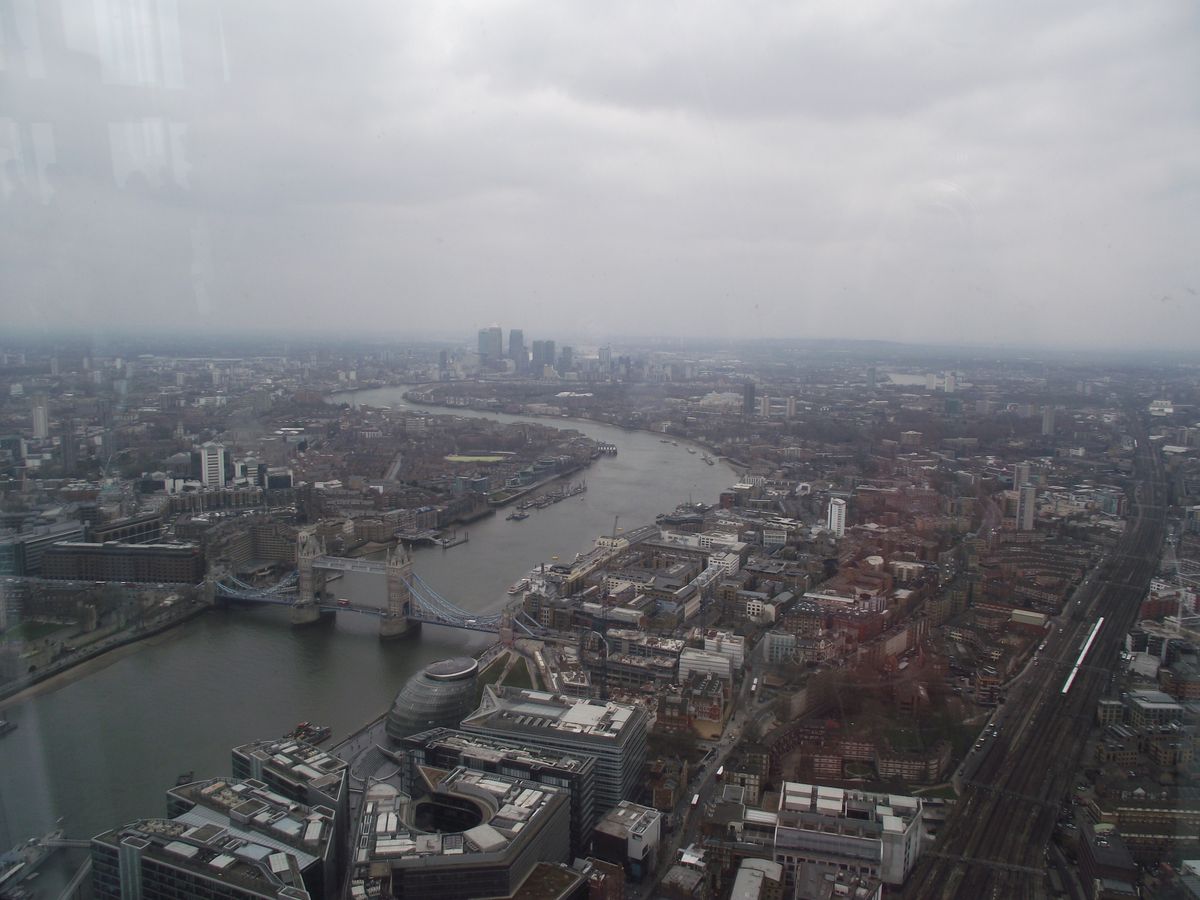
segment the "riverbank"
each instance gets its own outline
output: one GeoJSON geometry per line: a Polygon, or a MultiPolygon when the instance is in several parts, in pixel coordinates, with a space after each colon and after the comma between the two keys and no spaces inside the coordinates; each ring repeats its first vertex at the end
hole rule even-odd
{"type": "Polygon", "coordinates": [[[144,643],[161,643],[166,640],[165,633],[197,617],[210,609],[208,605],[199,604],[167,621],[157,623],[151,627],[119,637],[113,641],[71,654],[74,659],[66,660],[50,669],[36,672],[0,689],[0,710],[57,689],[104,668],[139,650],[144,643]]]}
{"type": "MultiPolygon", "coordinates": [[[[406,390],[402,396],[403,401],[414,406],[434,410],[447,410],[451,415],[457,410],[465,410],[482,417],[493,415],[505,415],[536,420],[578,422],[620,429],[625,432],[638,433],[661,437],[665,435],[704,450],[742,474],[750,470],[750,466],[743,462],[723,455],[718,447],[698,438],[682,437],[646,428],[628,426],[593,417],[576,415],[557,415],[527,412],[512,413],[501,410],[481,409],[473,407],[456,406],[444,403],[433,403],[415,399],[409,396],[411,392],[406,390]]],[[[435,381],[415,384],[401,384],[395,386],[414,388],[441,384],[435,381]]],[[[359,389],[333,392],[327,395],[327,399],[343,394],[358,394],[359,389]]]]}
{"type": "MultiPolygon", "coordinates": [[[[360,754],[372,745],[369,736],[379,730],[391,709],[390,704],[383,712],[373,717],[360,727],[329,748],[326,751],[350,763],[360,754]]],[[[501,656],[505,654],[513,656],[513,652],[498,641],[479,650],[474,654],[479,667],[482,693],[482,679],[490,666],[499,662],[501,656]]]]}
{"type": "MultiPolygon", "coordinates": [[[[173,784],[181,771],[228,774],[230,747],[283,733],[303,719],[330,725],[336,742],[382,716],[410,676],[434,661],[482,651],[494,643],[493,635],[429,625],[408,640],[379,641],[373,617],[339,613],[327,627],[291,628],[284,608],[256,608],[235,613],[215,612],[75,671],[87,677],[23,702],[0,715],[18,722],[18,729],[0,741],[0,788],[8,830],[17,836],[41,833],[59,816],[66,816],[73,832],[94,834],[161,809],[163,788],[173,784]],[[87,735],[87,752],[81,750],[80,735],[87,735]]],[[[653,435],[583,422],[575,426],[596,440],[620,444],[619,455],[598,459],[587,471],[588,492],[571,501],[550,506],[518,525],[494,514],[470,526],[470,543],[451,551],[423,550],[414,554],[414,569],[426,583],[460,608],[488,613],[515,599],[504,592],[540,562],[556,555],[568,560],[599,535],[612,533],[615,513],[624,523],[647,522],[689,497],[714,501],[732,480],[728,466],[711,467],[653,435]]],[[[347,572],[334,589],[355,604],[378,606],[386,601],[386,580],[375,574],[347,572]]],[[[359,395],[365,404],[404,410],[399,387],[359,395]]],[[[508,423],[521,420],[505,415],[489,417],[508,423]]]]}
{"type": "Polygon", "coordinates": [[[488,501],[491,506],[493,513],[497,509],[502,508],[529,496],[538,490],[557,481],[566,479],[587,467],[583,464],[577,464],[565,470],[556,473],[504,496],[501,500],[490,496],[488,501]]]}

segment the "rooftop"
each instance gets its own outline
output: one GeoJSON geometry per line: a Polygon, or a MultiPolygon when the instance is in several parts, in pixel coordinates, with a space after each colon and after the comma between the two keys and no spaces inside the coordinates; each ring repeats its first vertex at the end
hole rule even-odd
{"type": "Polygon", "coordinates": [[[540,765],[566,771],[579,771],[585,769],[592,760],[590,756],[573,757],[556,752],[551,753],[500,738],[463,732],[445,728],[441,728],[410,736],[409,740],[455,748],[471,759],[494,761],[505,759],[532,765],[540,765]]]}
{"type": "Polygon", "coordinates": [[[199,826],[210,825],[295,855],[303,868],[323,855],[325,845],[332,837],[333,811],[322,807],[308,807],[274,793],[263,783],[252,779],[238,781],[211,779],[171,788],[168,795],[194,804],[190,810],[176,817],[176,821],[199,826]]]}
{"type": "Polygon", "coordinates": [[[785,782],[780,795],[778,820],[780,825],[808,830],[824,830],[835,826],[840,832],[859,834],[863,836],[876,836],[885,832],[903,833],[912,821],[920,817],[922,802],[919,798],[887,794],[876,794],[834,787],[785,782]]]}
{"type": "Polygon", "coordinates": [[[525,689],[486,686],[480,707],[463,721],[463,728],[488,728],[523,733],[549,732],[577,736],[586,740],[620,742],[625,738],[627,724],[643,719],[644,714],[635,707],[602,700],[569,698],[563,695],[525,689]]]}
{"type": "Polygon", "coordinates": [[[424,671],[427,676],[436,680],[452,681],[473,677],[478,670],[478,664],[476,660],[470,657],[455,657],[430,664],[424,671]]]}
{"type": "Polygon", "coordinates": [[[366,793],[357,841],[357,862],[362,863],[372,859],[392,861],[503,852],[536,829],[531,826],[556,805],[568,802],[566,791],[520,779],[459,767],[446,774],[433,789],[433,793],[452,796],[460,806],[464,800],[480,813],[480,823],[461,831],[427,832],[411,822],[417,805],[389,783],[376,783],[366,793]]]}
{"type": "Polygon", "coordinates": [[[658,810],[622,800],[618,805],[609,810],[597,824],[595,830],[624,840],[631,834],[640,835],[653,826],[655,821],[661,818],[661,814],[658,810]]]}
{"type": "Polygon", "coordinates": [[[259,761],[264,769],[270,770],[287,779],[318,788],[323,788],[333,781],[339,779],[348,766],[345,761],[305,742],[287,738],[255,741],[235,748],[234,753],[259,761]]]}
{"type": "Polygon", "coordinates": [[[173,819],[149,819],[137,821],[97,836],[95,842],[118,848],[124,846],[134,848],[142,855],[197,873],[202,876],[278,897],[299,900],[308,897],[299,871],[314,859],[235,828],[224,828],[212,822],[198,822],[190,815],[173,819]]]}
{"type": "Polygon", "coordinates": [[[566,895],[582,881],[582,874],[565,865],[539,862],[513,895],[513,900],[558,900],[566,895]]]}

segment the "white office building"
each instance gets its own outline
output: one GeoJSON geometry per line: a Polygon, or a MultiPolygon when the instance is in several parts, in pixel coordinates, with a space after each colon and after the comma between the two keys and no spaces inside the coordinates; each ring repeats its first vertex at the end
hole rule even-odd
{"type": "Polygon", "coordinates": [[[679,655],[679,683],[684,684],[693,671],[703,674],[711,674],[727,681],[732,681],[732,666],[730,657],[722,653],[694,648],[685,648],[679,655]]]}
{"type": "Polygon", "coordinates": [[[837,538],[842,538],[845,533],[846,509],[846,500],[839,498],[835,498],[830,501],[827,516],[827,529],[837,538]]]}
{"type": "Polygon", "coordinates": [[[725,631],[711,630],[704,634],[704,650],[722,654],[729,658],[734,669],[739,671],[744,664],[745,650],[745,637],[725,631]]]}
{"type": "Polygon", "coordinates": [[[480,707],[462,722],[462,730],[512,740],[533,748],[595,757],[595,812],[601,813],[634,796],[640,786],[641,771],[646,755],[647,713],[640,707],[597,700],[579,700],[545,692],[504,687],[495,688],[489,685],[485,688],[480,707]]]}
{"type": "Polygon", "coordinates": [[[205,487],[223,487],[226,482],[225,473],[226,451],[224,445],[214,442],[207,442],[200,447],[201,465],[201,481],[205,487]]]}
{"type": "Polygon", "coordinates": [[[49,434],[49,428],[48,405],[45,397],[40,396],[35,399],[32,409],[32,426],[33,438],[41,440],[46,439],[49,434]]]}
{"type": "Polygon", "coordinates": [[[914,797],[870,793],[833,787],[786,782],[782,786],[775,828],[775,861],[784,867],[787,891],[794,890],[798,866],[809,864],[874,877],[889,885],[902,885],[916,864],[922,848],[922,800],[914,797]]]}

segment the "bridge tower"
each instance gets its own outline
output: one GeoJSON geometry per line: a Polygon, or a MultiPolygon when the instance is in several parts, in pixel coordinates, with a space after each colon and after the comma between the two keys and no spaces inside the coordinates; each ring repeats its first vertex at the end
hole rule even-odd
{"type": "Polygon", "coordinates": [[[410,583],[412,576],[412,560],[409,551],[400,547],[388,551],[386,572],[388,603],[387,612],[380,618],[379,633],[381,640],[404,636],[419,631],[421,622],[410,619],[413,609],[413,599],[410,583]]]}
{"type": "Polygon", "coordinates": [[[321,614],[319,603],[324,587],[325,577],[323,572],[315,567],[314,562],[320,556],[324,555],[324,544],[312,529],[300,529],[297,535],[297,564],[298,570],[297,599],[291,610],[291,620],[293,625],[306,625],[319,621],[321,614]]]}
{"type": "Polygon", "coordinates": [[[218,597],[217,586],[229,573],[228,567],[218,564],[210,564],[204,580],[203,587],[199,594],[199,598],[206,606],[215,606],[218,597]]]}

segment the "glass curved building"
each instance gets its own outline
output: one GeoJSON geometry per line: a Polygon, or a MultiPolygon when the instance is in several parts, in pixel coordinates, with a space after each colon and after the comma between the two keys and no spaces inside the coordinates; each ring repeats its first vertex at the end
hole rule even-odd
{"type": "Polygon", "coordinates": [[[397,741],[409,735],[437,727],[457,728],[462,720],[474,710],[476,705],[478,662],[471,657],[455,657],[430,664],[408,680],[397,695],[387,718],[386,730],[390,740],[397,741]]]}

